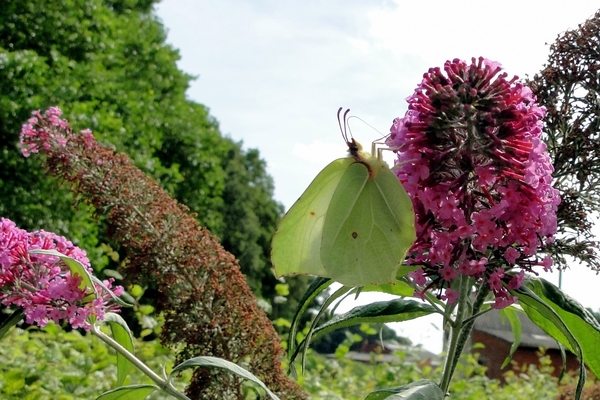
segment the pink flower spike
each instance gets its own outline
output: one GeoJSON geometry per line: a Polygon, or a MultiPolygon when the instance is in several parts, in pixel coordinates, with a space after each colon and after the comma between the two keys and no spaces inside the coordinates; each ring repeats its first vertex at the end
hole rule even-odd
{"type": "Polygon", "coordinates": [[[504,276],[504,271],[500,269],[498,269],[492,273],[489,278],[488,281],[490,288],[495,291],[501,291],[503,288],[502,283],[502,279],[504,276]]]}
{"type": "Polygon", "coordinates": [[[444,266],[440,271],[440,275],[445,281],[449,282],[454,279],[458,276],[458,272],[453,268],[449,266],[444,266]]]}
{"type": "Polygon", "coordinates": [[[424,290],[416,290],[413,292],[413,296],[420,298],[423,301],[425,301],[426,295],[426,291],[424,290]]]}
{"type": "Polygon", "coordinates": [[[62,111],[59,107],[55,106],[51,106],[46,112],[46,113],[48,116],[59,117],[62,115],[62,111]]]}
{"type": "Polygon", "coordinates": [[[513,299],[504,292],[506,283],[517,288],[519,280],[503,282],[504,272],[521,265],[527,271],[531,265],[540,264],[549,269],[551,265],[549,260],[540,261],[535,255],[553,241],[557,222],[556,213],[560,199],[558,192],[552,186],[552,162],[541,136],[542,119],[546,111],[537,104],[532,91],[519,82],[517,77],[509,78],[499,63],[480,57],[466,61],[455,59],[447,61],[442,68],[429,68],[412,95],[407,98],[408,110],[403,117],[394,119],[386,144],[398,155],[394,170],[412,200],[416,223],[417,239],[408,254],[407,264],[422,266],[423,274],[432,278],[426,290],[443,290],[456,274],[463,274],[486,282],[498,300],[497,307],[512,303],[513,299]]]}
{"type": "Polygon", "coordinates": [[[517,302],[518,298],[515,296],[505,295],[507,296],[502,296],[496,295],[495,300],[495,301],[491,306],[492,308],[497,309],[502,309],[507,307],[517,302]]]}
{"type": "MultiPolygon", "coordinates": [[[[0,218],[0,303],[7,307],[15,306],[23,309],[27,323],[43,327],[51,320],[58,323],[62,320],[66,320],[75,328],[90,329],[89,316],[94,315],[101,321],[108,311],[119,311],[115,304],[110,303],[112,299],[109,293],[99,285],[94,286],[98,297],[89,297],[89,288],[80,289],[82,279],[81,275],[72,276],[70,271],[62,262],[59,257],[40,254],[28,253],[36,249],[55,250],[78,261],[91,272],[85,252],[66,239],[53,233],[44,231],[28,232],[20,229],[10,220],[0,218]]],[[[119,286],[113,288],[113,279],[104,281],[105,287],[117,293],[122,293],[123,288],[119,286]]]]}
{"type": "Polygon", "coordinates": [[[89,129],[85,129],[81,131],[82,136],[83,134],[84,142],[84,146],[87,148],[91,148],[94,140],[94,137],[91,130],[89,129]]]}
{"type": "Polygon", "coordinates": [[[514,265],[517,259],[520,255],[520,252],[514,248],[513,247],[509,247],[504,253],[504,257],[509,264],[514,265]]]}

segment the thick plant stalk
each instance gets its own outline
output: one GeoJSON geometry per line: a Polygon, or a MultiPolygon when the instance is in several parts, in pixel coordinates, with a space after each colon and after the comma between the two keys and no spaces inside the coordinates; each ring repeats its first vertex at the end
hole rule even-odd
{"type": "MultiPolygon", "coordinates": [[[[217,239],[199,225],[186,206],[178,203],[160,188],[155,181],[138,169],[127,155],[119,154],[95,141],[89,130],[78,133],[73,132],[67,122],[59,118],[60,110],[52,108],[43,115],[36,113],[23,128],[21,139],[24,156],[37,152],[44,153],[48,172],[71,184],[71,189],[85,201],[94,206],[98,214],[105,216],[110,237],[122,245],[127,251],[124,272],[130,281],[141,284],[152,283],[157,286],[158,294],[156,309],[164,314],[165,321],[161,336],[161,344],[178,350],[177,363],[198,355],[221,357],[233,362],[241,363],[281,397],[286,399],[307,398],[299,386],[285,376],[279,360],[283,352],[278,336],[264,312],[257,305],[256,300],[247,285],[234,256],[224,250],[217,239]]],[[[197,369],[185,393],[192,399],[204,399],[243,398],[241,382],[236,378],[221,371],[197,369]]]]}
{"type": "Polygon", "coordinates": [[[181,393],[173,386],[171,382],[158,375],[143,362],[136,357],[111,337],[105,334],[96,326],[92,326],[91,333],[97,337],[106,344],[122,355],[153,381],[160,389],[176,399],[183,400],[189,400],[189,398],[181,393]]]}

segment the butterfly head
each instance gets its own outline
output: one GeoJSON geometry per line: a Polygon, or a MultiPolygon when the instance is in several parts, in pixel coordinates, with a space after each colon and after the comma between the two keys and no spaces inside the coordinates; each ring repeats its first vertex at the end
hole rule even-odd
{"type": "Polygon", "coordinates": [[[346,143],[348,147],[348,151],[351,156],[358,160],[362,157],[361,153],[362,153],[363,148],[361,144],[357,142],[356,142],[354,138],[351,138],[350,141],[346,141],[346,143]]]}

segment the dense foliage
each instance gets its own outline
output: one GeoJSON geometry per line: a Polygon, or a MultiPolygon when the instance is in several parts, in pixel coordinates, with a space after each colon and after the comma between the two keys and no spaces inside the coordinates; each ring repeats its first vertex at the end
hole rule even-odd
{"type": "MultiPolygon", "coordinates": [[[[82,337],[78,332],[66,332],[50,324],[45,333],[34,330],[26,331],[16,329],[3,339],[3,345],[0,349],[0,364],[3,368],[0,378],[0,397],[7,400],[25,399],[30,400],[48,398],[67,400],[93,398],[101,391],[114,385],[115,379],[114,358],[98,340],[88,337],[82,337]]],[[[399,361],[391,365],[384,363],[360,363],[341,358],[330,359],[311,353],[308,357],[306,373],[298,380],[314,399],[341,399],[346,400],[361,399],[372,390],[423,378],[435,378],[439,372],[436,368],[407,361],[406,354],[398,353],[399,361]]],[[[484,370],[473,356],[466,356],[459,366],[459,370],[451,388],[453,400],[475,400],[484,399],[507,400],[554,399],[561,391],[564,400],[572,398],[571,378],[567,377],[560,385],[548,373],[548,363],[543,362],[540,370],[530,367],[523,370],[509,372],[506,377],[506,384],[484,377],[484,370]]],[[[171,368],[173,357],[154,342],[135,342],[138,355],[157,370],[161,364],[171,368]]],[[[246,398],[257,398],[257,394],[251,385],[244,385],[246,398]]],[[[141,374],[134,372],[130,383],[147,382],[141,374]]],[[[179,382],[186,382],[190,376],[183,376],[179,382]]],[[[591,394],[597,387],[592,386],[589,390],[591,394]]]]}
{"type": "MultiPolygon", "coordinates": [[[[42,331],[14,329],[8,336],[3,338],[3,344],[0,348],[0,359],[3,367],[0,376],[0,397],[7,400],[25,399],[29,400],[50,398],[63,400],[90,399],[97,397],[101,393],[114,387],[116,382],[116,374],[115,355],[110,353],[105,344],[89,335],[83,336],[77,331],[66,332],[57,325],[51,324],[42,331]]],[[[147,342],[135,341],[137,355],[157,371],[163,364],[169,371],[173,366],[174,356],[157,342],[147,342]]],[[[147,377],[137,370],[133,370],[126,382],[131,383],[152,383],[147,377]]],[[[177,386],[182,389],[190,379],[190,372],[184,374],[178,382],[177,386]]],[[[160,397],[152,396],[155,400],[160,397]]]]}
{"type": "MultiPolygon", "coordinates": [[[[20,127],[32,110],[57,105],[64,109],[68,118],[76,128],[91,128],[98,139],[131,156],[138,167],[157,180],[162,187],[196,213],[200,223],[221,239],[226,249],[236,255],[254,293],[270,302],[277,296],[275,289],[277,282],[270,272],[269,251],[270,238],[282,213],[282,206],[272,199],[273,183],[257,150],[243,150],[242,145],[222,136],[217,123],[206,107],[184,98],[191,77],[177,68],[178,52],[165,43],[165,29],[152,14],[153,0],[76,0],[39,2],[32,0],[5,0],[0,15],[0,174],[0,215],[9,218],[25,229],[45,229],[68,237],[88,251],[93,266],[98,270],[110,262],[101,245],[109,244],[102,225],[90,217],[88,207],[73,209],[73,197],[54,180],[45,176],[38,159],[23,159],[16,147],[20,127]]],[[[295,304],[284,307],[274,304],[272,318],[289,315],[295,304]]],[[[291,304],[303,285],[292,279],[289,297],[291,304]]]]}

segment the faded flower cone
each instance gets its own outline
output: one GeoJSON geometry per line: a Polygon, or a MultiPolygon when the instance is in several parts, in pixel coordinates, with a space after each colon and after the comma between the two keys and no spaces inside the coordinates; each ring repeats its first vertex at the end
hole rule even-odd
{"type": "MultiPolygon", "coordinates": [[[[293,399],[306,397],[300,387],[285,376],[280,363],[282,352],[278,335],[263,311],[259,309],[234,257],[223,249],[216,238],[198,224],[185,206],[177,203],[151,179],[133,165],[132,161],[125,154],[118,154],[96,142],[90,130],[74,133],[67,122],[60,118],[61,111],[54,107],[42,114],[37,111],[21,131],[21,143],[24,156],[38,152],[46,154],[49,172],[72,184],[73,190],[94,206],[99,214],[106,215],[110,235],[127,250],[124,272],[131,281],[142,284],[153,282],[158,289],[157,310],[166,317],[161,336],[161,344],[178,350],[177,363],[198,355],[218,356],[244,365],[282,398],[293,399]]],[[[196,370],[186,393],[191,399],[225,399],[244,398],[240,379],[222,371],[203,368],[196,370]]]]}

